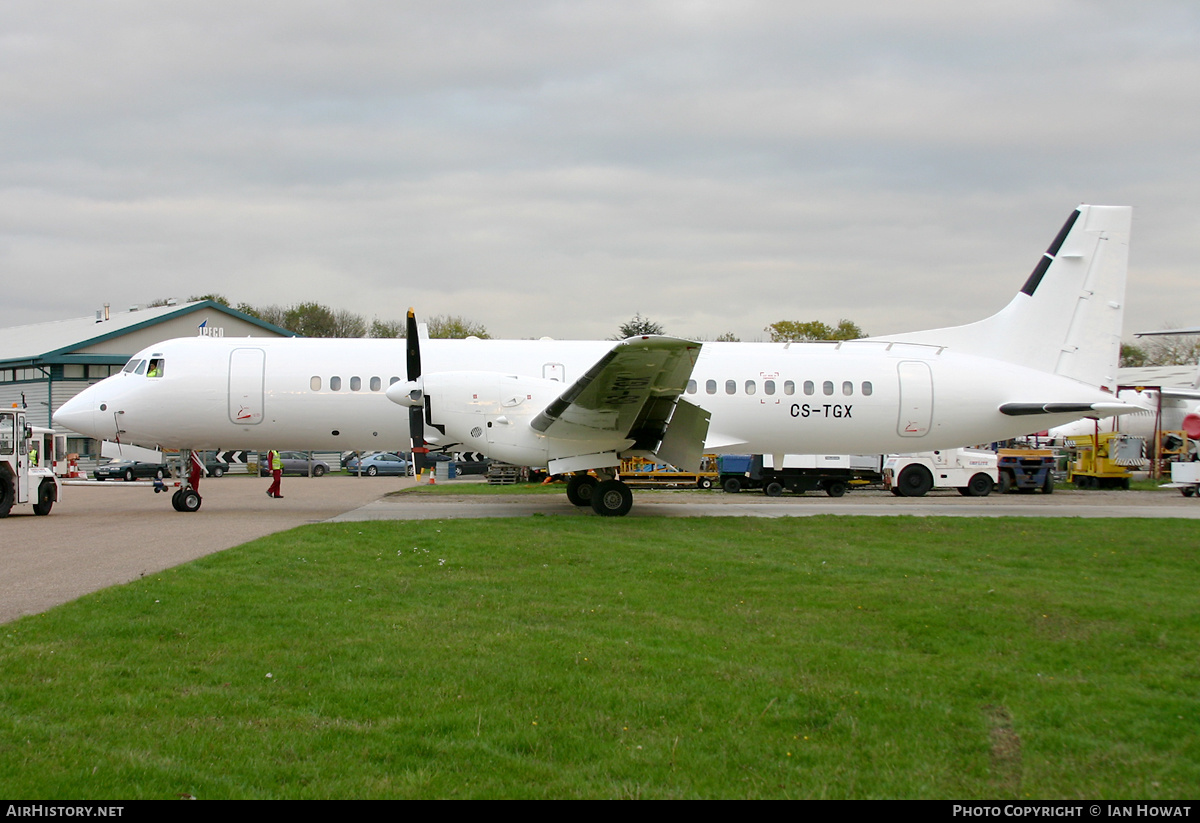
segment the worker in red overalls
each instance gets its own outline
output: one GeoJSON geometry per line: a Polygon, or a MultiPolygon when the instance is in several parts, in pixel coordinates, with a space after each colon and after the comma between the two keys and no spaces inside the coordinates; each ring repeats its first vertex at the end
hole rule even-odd
{"type": "Polygon", "coordinates": [[[270,497],[282,500],[283,496],[280,492],[281,481],[283,464],[278,452],[273,449],[268,452],[268,461],[273,479],[273,481],[266,493],[270,497]]]}

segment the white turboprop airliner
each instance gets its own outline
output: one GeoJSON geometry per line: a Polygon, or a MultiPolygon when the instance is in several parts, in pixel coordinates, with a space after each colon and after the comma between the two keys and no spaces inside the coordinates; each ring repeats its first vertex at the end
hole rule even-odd
{"type": "MultiPolygon", "coordinates": [[[[484,454],[504,462],[575,473],[567,484],[568,499],[604,515],[624,515],[632,506],[632,493],[615,475],[622,456],[648,455],[680,467],[697,467],[704,452],[784,453],[877,453],[922,451],[1007,438],[1093,414],[1101,417],[1135,410],[1112,397],[1121,330],[1131,217],[1129,207],[1080,206],[1071,216],[1012,302],[993,317],[965,326],[839,343],[701,343],[661,336],[636,337],[621,342],[433,340],[420,336],[410,311],[410,348],[401,339],[238,339],[201,337],[169,340],[135,354],[123,371],[83,391],[55,413],[56,424],[97,439],[178,449],[393,449],[407,439],[484,454]]],[[[200,508],[195,470],[172,501],[180,512],[200,508]]],[[[914,492],[933,484],[926,470],[918,469],[898,483],[914,492]]]]}

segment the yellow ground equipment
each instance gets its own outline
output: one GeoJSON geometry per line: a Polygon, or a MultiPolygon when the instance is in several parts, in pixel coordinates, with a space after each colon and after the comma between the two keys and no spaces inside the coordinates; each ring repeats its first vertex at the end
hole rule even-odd
{"type": "Polygon", "coordinates": [[[1117,432],[1102,432],[1089,435],[1072,436],[1067,438],[1072,457],[1067,480],[1081,489],[1116,488],[1129,489],[1132,470],[1143,468],[1147,462],[1144,456],[1144,439],[1117,432]]]}
{"type": "Polygon", "coordinates": [[[620,479],[628,485],[644,487],[693,486],[703,489],[710,489],[717,481],[719,474],[715,455],[703,455],[700,472],[683,472],[670,465],[642,458],[630,458],[622,461],[620,469],[620,479]]]}

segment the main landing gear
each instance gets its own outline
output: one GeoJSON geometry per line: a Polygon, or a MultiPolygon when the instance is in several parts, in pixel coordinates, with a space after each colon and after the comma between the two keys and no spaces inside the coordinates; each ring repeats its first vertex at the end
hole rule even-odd
{"type": "Polygon", "coordinates": [[[581,507],[590,505],[596,514],[609,517],[624,516],[631,510],[633,502],[632,492],[626,484],[616,478],[614,472],[610,470],[596,470],[602,475],[599,479],[588,474],[573,474],[567,481],[567,497],[572,504],[581,507]]]}

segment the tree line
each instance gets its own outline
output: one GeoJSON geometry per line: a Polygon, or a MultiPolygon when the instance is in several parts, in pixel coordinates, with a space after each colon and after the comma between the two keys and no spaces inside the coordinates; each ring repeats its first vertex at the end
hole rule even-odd
{"type": "MultiPolygon", "coordinates": [[[[235,304],[219,293],[191,296],[190,301],[209,300],[233,308],[242,313],[307,337],[328,338],[404,338],[406,325],[404,320],[366,319],[363,315],[313,302],[306,302],[285,306],[276,304],[257,306],[243,302],[235,304]]],[[[1121,349],[1120,366],[1127,367],[1196,364],[1200,361],[1200,334],[1187,336],[1143,338],[1139,343],[1123,343],[1121,349]]],[[[834,327],[820,320],[805,321],[779,320],[763,328],[771,342],[796,342],[849,340],[867,337],[867,333],[853,321],[843,318],[834,327]]],[[[485,325],[458,315],[441,314],[425,320],[431,338],[490,337],[485,325]]],[[[664,335],[663,325],[637,313],[630,320],[620,325],[613,340],[621,340],[643,335],[664,335]]],[[[739,338],[730,331],[712,338],[716,342],[739,342],[739,338]]],[[[152,302],[151,306],[166,305],[166,299],[152,302]]],[[[706,339],[689,334],[692,339],[706,339]]]]}
{"type": "MultiPolygon", "coordinates": [[[[189,301],[210,300],[260,320],[306,337],[325,338],[403,338],[407,335],[405,320],[383,320],[376,318],[369,321],[362,315],[343,309],[333,309],[317,302],[306,302],[285,306],[276,304],[257,306],[242,302],[236,304],[219,294],[192,296],[189,301]]],[[[460,316],[442,314],[425,320],[431,338],[464,338],[473,336],[487,339],[489,335],[485,325],[460,316]]]]}

